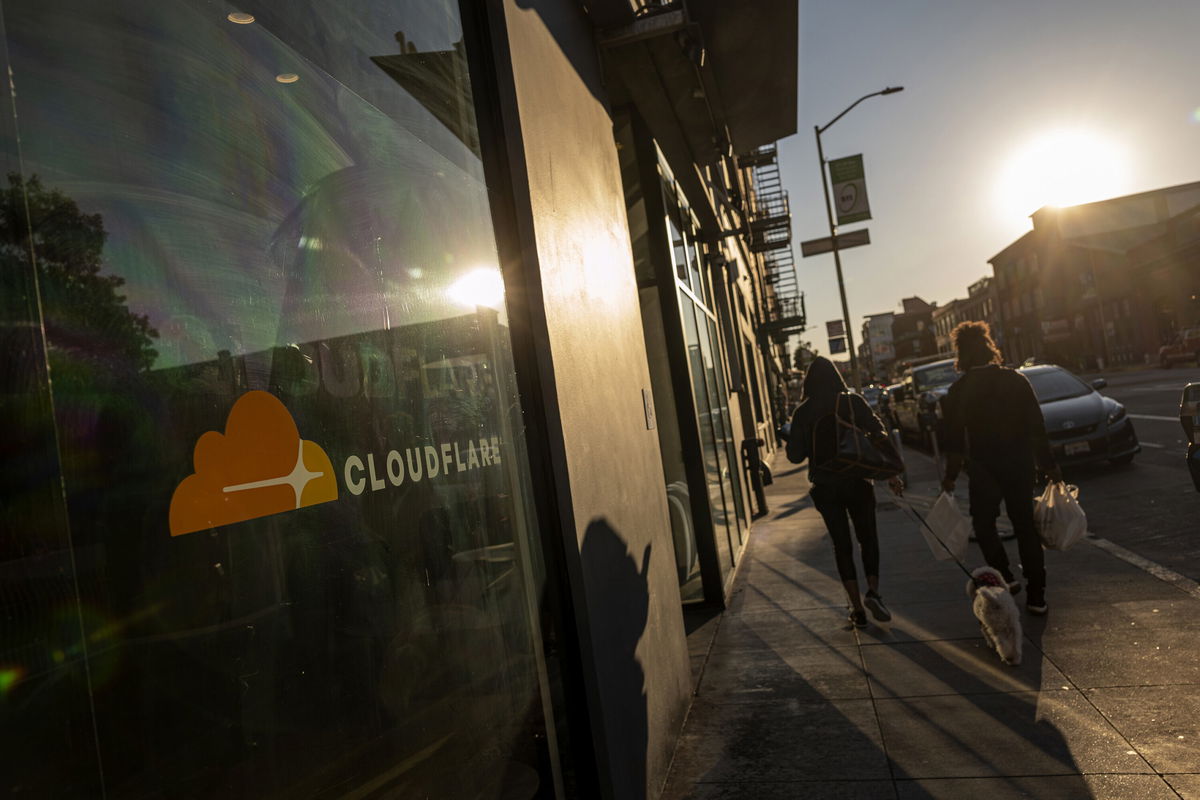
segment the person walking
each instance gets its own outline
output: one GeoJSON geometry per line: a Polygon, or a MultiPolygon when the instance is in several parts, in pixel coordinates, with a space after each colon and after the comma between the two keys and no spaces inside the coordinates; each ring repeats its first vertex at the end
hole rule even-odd
{"type": "MultiPolygon", "coordinates": [[[[810,498],[824,521],[833,544],[838,573],[850,603],[849,623],[856,628],[867,627],[867,608],[878,621],[889,621],[892,617],[879,592],[879,556],[874,489],[869,480],[822,472],[820,462],[837,447],[824,434],[834,438],[836,425],[821,423],[838,413],[838,398],[849,390],[831,360],[818,356],[810,363],[803,382],[803,400],[793,415],[788,434],[786,453],[790,462],[798,464],[809,460],[810,498]],[[868,588],[865,598],[860,594],[850,524],[858,541],[868,588]]],[[[882,446],[892,447],[884,427],[861,394],[851,393],[841,402],[843,418],[865,431],[882,446]]],[[[901,494],[904,485],[898,477],[888,480],[894,492],[901,494]]]]}
{"type": "Polygon", "coordinates": [[[1035,526],[1033,493],[1037,468],[1054,481],[1062,481],[1061,471],[1052,457],[1040,405],[1029,381],[1021,373],[1001,365],[1002,358],[986,322],[962,322],[951,332],[956,352],[956,369],[962,374],[950,387],[942,402],[946,459],[942,488],[952,494],[965,461],[968,479],[970,510],[974,532],[986,563],[1001,572],[1014,595],[1020,591],[1020,583],[1014,580],[1007,553],[999,537],[996,524],[1002,501],[1016,535],[1022,570],[1027,585],[1026,608],[1031,614],[1044,615],[1048,609],[1045,596],[1046,578],[1042,545],[1035,526]]]}

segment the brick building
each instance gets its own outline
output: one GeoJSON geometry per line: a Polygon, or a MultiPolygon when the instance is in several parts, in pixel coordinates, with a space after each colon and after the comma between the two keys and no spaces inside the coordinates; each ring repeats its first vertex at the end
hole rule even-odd
{"type": "Polygon", "coordinates": [[[1081,369],[1094,369],[1106,364],[1140,363],[1155,357],[1159,346],[1180,328],[1197,323],[1200,314],[1200,206],[1200,181],[1066,208],[1045,207],[1032,214],[1033,228],[989,260],[995,275],[994,304],[1007,360],[1018,362],[1033,357],[1081,369]]]}
{"type": "Polygon", "coordinates": [[[915,296],[901,300],[903,312],[892,317],[892,335],[896,364],[933,355],[938,352],[932,317],[935,306],[915,296]]]}

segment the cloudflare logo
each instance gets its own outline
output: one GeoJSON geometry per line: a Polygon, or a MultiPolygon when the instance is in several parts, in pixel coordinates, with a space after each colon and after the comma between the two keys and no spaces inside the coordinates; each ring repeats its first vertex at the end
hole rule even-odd
{"type": "Polygon", "coordinates": [[[241,396],[230,411],[224,433],[208,431],[198,439],[193,455],[194,472],[182,481],[173,494],[169,512],[170,534],[176,536],[328,502],[338,498],[338,487],[332,463],[323,449],[316,443],[301,439],[295,422],[287,408],[274,396],[264,391],[251,391],[241,396]]]}

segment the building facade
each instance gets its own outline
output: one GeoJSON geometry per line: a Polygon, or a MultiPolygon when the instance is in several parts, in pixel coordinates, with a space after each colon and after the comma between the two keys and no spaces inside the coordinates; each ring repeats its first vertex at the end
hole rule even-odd
{"type": "Polygon", "coordinates": [[[452,798],[648,797],[661,788],[692,691],[683,612],[686,602],[722,606],[762,499],[758,459],[771,455],[787,369],[785,339],[804,325],[802,299],[788,270],[791,218],[770,173],[774,141],[796,131],[796,2],[768,2],[753,16],[711,0],[658,5],[567,2],[400,3],[257,0],[235,7],[183,0],[45,3],[6,3],[4,36],[13,91],[0,122],[0,156],[7,160],[3,395],[10,431],[0,542],[0,730],[6,786],[29,796],[398,796],[452,798]]]}
{"type": "Polygon", "coordinates": [[[992,276],[985,276],[968,287],[968,297],[954,300],[934,308],[931,315],[938,352],[949,354],[953,352],[952,332],[957,325],[965,321],[986,321],[993,329],[993,336],[998,344],[1002,344],[1002,333],[995,316],[995,293],[992,276]]]}
{"type": "Polygon", "coordinates": [[[863,323],[863,342],[869,349],[871,374],[874,379],[882,381],[887,380],[896,357],[892,332],[894,313],[890,312],[868,315],[863,323]]]}
{"type": "Polygon", "coordinates": [[[895,369],[899,370],[912,361],[936,355],[938,351],[932,317],[934,306],[919,297],[902,298],[902,312],[893,316],[892,323],[892,336],[895,355],[895,369]]]}
{"type": "Polygon", "coordinates": [[[1033,229],[988,261],[994,269],[995,295],[1007,359],[1018,362],[1032,357],[1087,371],[1109,364],[1148,363],[1156,358],[1158,349],[1181,328],[1196,324],[1200,314],[1196,299],[1200,263],[1197,259],[1195,226],[1200,202],[1200,183],[1191,183],[1072,207],[1039,209],[1032,217],[1033,229]]]}
{"type": "Polygon", "coordinates": [[[931,314],[931,320],[934,328],[936,347],[939,352],[949,352],[952,348],[951,333],[961,320],[960,311],[964,300],[956,299],[943,304],[936,305],[931,314]]]}

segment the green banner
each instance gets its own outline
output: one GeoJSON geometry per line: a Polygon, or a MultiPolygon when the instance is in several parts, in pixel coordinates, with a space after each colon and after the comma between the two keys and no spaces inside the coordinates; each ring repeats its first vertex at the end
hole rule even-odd
{"type": "Polygon", "coordinates": [[[832,196],[837,215],[837,225],[844,225],[871,219],[864,174],[862,154],[833,160],[828,163],[832,186],[832,196]]]}
{"type": "Polygon", "coordinates": [[[835,184],[850,181],[864,179],[862,154],[828,161],[831,182],[835,184]]]}

